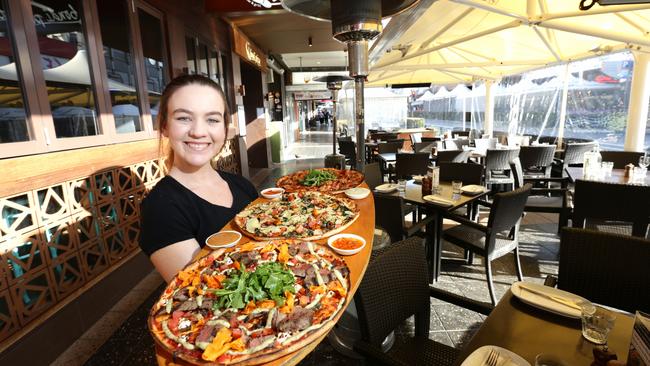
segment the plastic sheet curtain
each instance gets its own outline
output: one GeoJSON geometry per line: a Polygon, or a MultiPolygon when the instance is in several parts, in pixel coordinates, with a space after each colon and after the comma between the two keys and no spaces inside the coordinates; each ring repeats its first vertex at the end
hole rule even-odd
{"type": "MultiPolygon", "coordinates": [[[[411,90],[405,89],[375,88],[366,88],[364,92],[364,113],[366,133],[368,129],[382,129],[386,130],[407,128],[408,106],[407,101],[411,90]]],[[[354,83],[348,81],[343,87],[338,96],[338,124],[340,130],[347,129],[348,135],[355,136],[354,99],[354,83]]]]}

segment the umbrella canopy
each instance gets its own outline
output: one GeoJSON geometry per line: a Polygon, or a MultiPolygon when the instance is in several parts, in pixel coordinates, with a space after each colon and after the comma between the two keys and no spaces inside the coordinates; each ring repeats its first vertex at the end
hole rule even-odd
{"type": "Polygon", "coordinates": [[[596,6],[588,11],[578,11],[578,1],[554,0],[496,0],[492,1],[470,0],[440,0],[432,3],[419,19],[391,45],[406,52],[386,52],[372,67],[368,79],[369,85],[378,85],[412,83],[425,83],[446,84],[470,83],[476,80],[497,80],[505,76],[575,60],[633,48],[642,52],[650,52],[650,38],[645,34],[650,27],[650,4],[607,6],[596,6]]]}

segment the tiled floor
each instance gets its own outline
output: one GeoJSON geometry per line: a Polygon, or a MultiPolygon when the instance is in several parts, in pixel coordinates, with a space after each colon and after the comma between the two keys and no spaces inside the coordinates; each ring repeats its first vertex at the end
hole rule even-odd
{"type": "MultiPolygon", "coordinates": [[[[54,365],[155,365],[152,340],[148,333],[146,322],[148,311],[162,289],[162,279],[155,272],[145,279],[111,311],[80,339],[58,358],[54,365]]],[[[529,214],[523,220],[520,233],[520,258],[526,280],[542,282],[548,274],[557,275],[559,240],[557,234],[557,215],[529,214]]],[[[430,338],[460,349],[471,337],[486,317],[482,315],[432,298],[431,307],[430,338]]],[[[476,256],[472,266],[444,263],[441,277],[435,286],[460,295],[480,301],[489,302],[489,298],[481,256],[476,256]]],[[[273,186],[277,178],[292,171],[311,167],[322,166],[322,157],[311,159],[299,159],[290,161],[276,169],[259,171],[251,179],[258,189],[273,186]]],[[[328,342],[324,340],[312,354],[302,361],[300,365],[363,365],[364,361],[344,356],[334,350],[328,342]]],[[[516,279],[513,256],[508,255],[493,262],[494,280],[497,296],[501,297],[516,279]]],[[[398,342],[413,334],[412,318],[398,329],[396,333],[398,342]]],[[[444,255],[448,257],[460,257],[461,251],[445,242],[444,255]]],[[[315,154],[317,150],[305,147],[305,151],[315,154]]],[[[445,222],[445,226],[453,224],[445,222]]]]}

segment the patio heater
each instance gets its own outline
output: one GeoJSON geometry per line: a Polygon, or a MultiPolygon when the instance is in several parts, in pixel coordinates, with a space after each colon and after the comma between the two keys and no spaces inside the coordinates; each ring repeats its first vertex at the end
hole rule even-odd
{"type": "Polygon", "coordinates": [[[345,156],[337,153],[337,106],[336,108],[337,102],[338,92],[342,87],[342,82],[348,80],[353,80],[349,77],[340,75],[327,75],[314,79],[314,81],[323,82],[327,83],[327,89],[331,91],[332,95],[333,111],[332,115],[333,127],[333,149],[332,154],[325,155],[325,167],[341,169],[345,169],[345,156]]]}
{"type": "Polygon", "coordinates": [[[368,43],[380,34],[382,30],[381,18],[391,16],[408,9],[420,0],[357,0],[353,1],[341,0],[282,0],[282,6],[289,11],[318,20],[331,21],[333,37],[340,42],[347,45],[349,70],[350,75],[355,81],[355,114],[357,154],[356,169],[362,172],[365,164],[365,137],[364,114],[364,85],[365,79],[368,74],[368,43]]]}

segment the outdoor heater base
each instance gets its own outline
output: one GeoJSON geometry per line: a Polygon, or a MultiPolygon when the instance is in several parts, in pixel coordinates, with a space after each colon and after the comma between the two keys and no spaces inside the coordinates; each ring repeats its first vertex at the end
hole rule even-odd
{"type": "Polygon", "coordinates": [[[344,155],[338,154],[329,154],[325,156],[325,167],[328,168],[343,169],[341,170],[346,169],[346,159],[344,155]]]}

